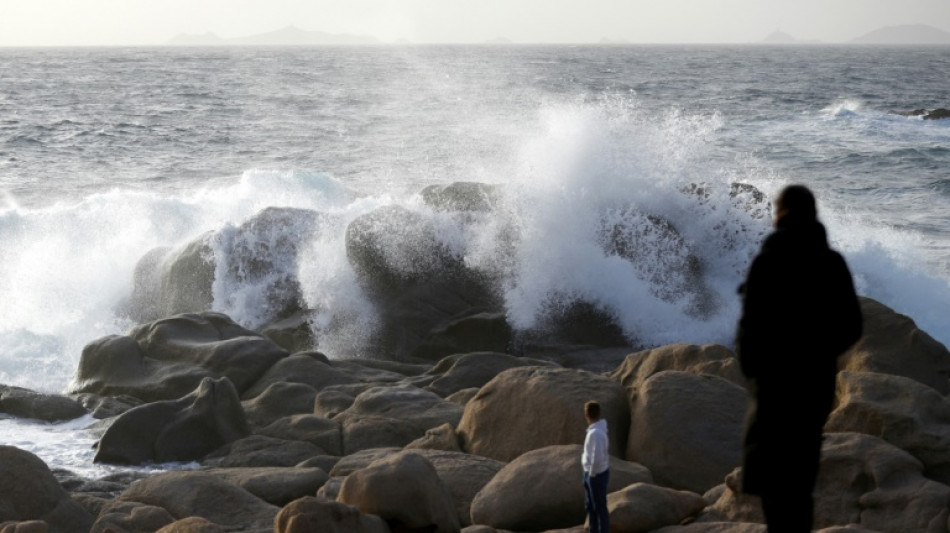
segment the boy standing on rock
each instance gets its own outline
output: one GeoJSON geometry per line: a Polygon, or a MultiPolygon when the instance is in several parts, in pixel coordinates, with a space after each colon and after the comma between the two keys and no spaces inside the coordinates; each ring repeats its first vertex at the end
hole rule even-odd
{"type": "Polygon", "coordinates": [[[793,185],[783,190],[776,201],[775,230],[765,241],[758,256],[754,259],[743,287],[743,312],[739,324],[737,350],[742,370],[748,379],[753,400],[747,421],[742,476],[742,492],[760,496],[769,533],[809,533],[812,528],[814,505],[812,495],[818,472],[823,427],[833,405],[838,357],[860,338],[862,331],[862,318],[851,275],[843,258],[829,247],[824,226],[818,221],[815,198],[805,186],[793,185]]]}
{"type": "Polygon", "coordinates": [[[586,434],[582,458],[582,464],[584,473],[585,502],[588,515],[590,533],[609,533],[609,512],[607,506],[607,490],[609,479],[609,458],[608,451],[609,445],[606,420],[601,417],[601,411],[599,403],[595,401],[589,401],[584,406],[584,414],[589,425],[586,434]]]}

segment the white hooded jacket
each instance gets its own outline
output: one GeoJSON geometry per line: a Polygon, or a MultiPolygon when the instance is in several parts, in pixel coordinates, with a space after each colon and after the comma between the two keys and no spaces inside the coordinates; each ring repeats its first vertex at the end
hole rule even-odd
{"type": "Polygon", "coordinates": [[[586,434],[582,459],[582,465],[585,473],[595,476],[607,470],[609,466],[609,445],[606,420],[602,418],[589,425],[586,434]]]}

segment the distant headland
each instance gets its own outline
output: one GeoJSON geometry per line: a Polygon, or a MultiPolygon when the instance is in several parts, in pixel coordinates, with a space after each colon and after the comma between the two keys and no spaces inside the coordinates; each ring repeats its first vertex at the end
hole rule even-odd
{"type": "MultiPolygon", "coordinates": [[[[879,45],[950,45],[950,32],[945,31],[928,25],[916,24],[918,25],[898,25],[884,27],[870,32],[840,44],[879,45]]],[[[806,40],[797,38],[780,30],[776,30],[763,39],[760,43],[767,44],[787,45],[794,44],[823,44],[817,40],[806,40]]]]}

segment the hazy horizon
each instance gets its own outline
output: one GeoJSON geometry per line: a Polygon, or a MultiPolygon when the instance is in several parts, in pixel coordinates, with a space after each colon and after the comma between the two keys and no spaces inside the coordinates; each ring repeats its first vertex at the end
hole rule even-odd
{"type": "Polygon", "coordinates": [[[383,43],[408,42],[420,44],[481,43],[503,38],[517,44],[570,44],[610,42],[637,44],[742,44],[759,42],[777,30],[801,40],[842,43],[883,27],[923,24],[950,32],[950,1],[910,0],[899,5],[887,0],[839,0],[833,3],[808,0],[792,3],[776,0],[671,0],[661,5],[637,1],[597,0],[581,3],[569,0],[531,0],[430,3],[422,0],[355,0],[345,3],[322,1],[303,3],[291,0],[168,0],[161,3],[139,0],[7,0],[0,11],[0,47],[64,46],[133,46],[164,45],[179,34],[201,35],[211,33],[225,40],[266,33],[292,26],[308,31],[373,37],[383,43]]]}

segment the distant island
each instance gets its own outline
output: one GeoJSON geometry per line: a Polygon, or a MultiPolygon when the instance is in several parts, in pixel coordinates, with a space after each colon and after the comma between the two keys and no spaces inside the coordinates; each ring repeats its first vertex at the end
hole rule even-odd
{"type": "MultiPolygon", "coordinates": [[[[845,42],[844,44],[879,45],[950,45],[950,32],[926,25],[898,25],[881,28],[845,42]]],[[[780,30],[776,30],[761,41],[761,44],[785,45],[808,44],[822,44],[817,40],[802,40],[780,30]]]]}
{"type": "Polygon", "coordinates": [[[243,37],[226,39],[209,32],[204,34],[179,34],[166,44],[173,46],[302,46],[325,45],[356,45],[381,44],[375,37],[344,34],[334,34],[318,31],[309,31],[300,29],[293,26],[289,26],[285,28],[269,32],[243,37]]]}
{"type": "Polygon", "coordinates": [[[928,25],[899,25],[885,27],[871,32],[852,40],[851,43],[858,44],[906,44],[929,45],[950,45],[950,33],[928,25]]]}

